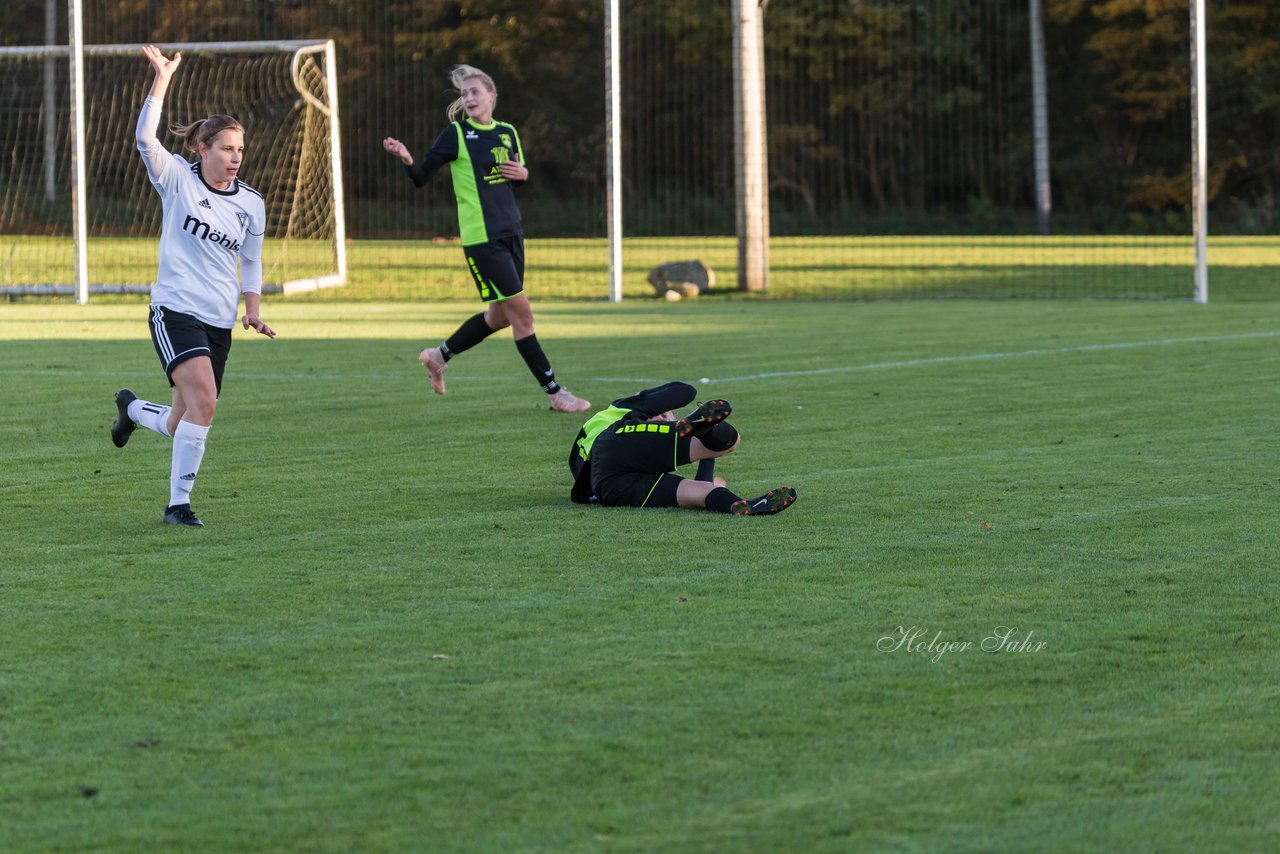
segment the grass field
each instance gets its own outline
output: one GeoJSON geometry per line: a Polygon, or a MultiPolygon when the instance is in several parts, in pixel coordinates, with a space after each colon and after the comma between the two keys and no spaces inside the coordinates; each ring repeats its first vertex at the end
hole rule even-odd
{"type": "Polygon", "coordinates": [[[0,586],[0,851],[207,851],[1270,851],[1280,849],[1276,531],[1280,301],[1246,302],[838,302],[730,300],[538,303],[539,335],[566,385],[600,405],[650,382],[686,378],[731,401],[744,444],[717,469],[746,495],[789,482],[800,501],[780,517],[744,520],[691,511],[600,509],[569,504],[565,455],[581,419],[550,413],[507,340],[490,341],[452,363],[447,397],[433,397],[415,355],[476,309],[468,303],[270,301],[264,314],[281,335],[273,342],[239,333],[193,505],[208,527],[177,530],[159,524],[167,493],[168,442],[142,430],[120,451],[108,439],[117,387],[155,398],[167,394],[145,330],[143,304],[0,304],[0,522],[5,550],[0,586]]]}
{"type": "MultiPolygon", "coordinates": [[[[776,237],[771,240],[769,297],[853,299],[983,297],[1054,297],[1190,299],[1194,250],[1190,237],[1053,236],[916,237],[776,237]]],[[[314,300],[472,300],[476,297],[456,242],[415,240],[360,240],[348,244],[349,286],[295,297],[314,300]]],[[[527,243],[527,289],[532,296],[562,299],[604,299],[608,294],[609,249],[604,239],[529,239],[527,243]]],[[[1211,300],[1280,300],[1275,270],[1280,267],[1280,237],[1213,237],[1209,250],[1211,300]]],[[[700,259],[715,272],[717,293],[736,289],[736,244],[731,237],[702,238],[630,238],[624,241],[624,294],[652,298],[646,275],[656,265],[673,260],[700,259]]],[[[74,282],[72,245],[68,239],[0,235],[0,289],[37,283],[74,282]]],[[[143,286],[155,279],[156,238],[94,238],[86,248],[92,281],[143,286]]],[[[302,241],[268,241],[265,279],[270,283],[325,274],[334,270],[330,246],[302,241]]]]}

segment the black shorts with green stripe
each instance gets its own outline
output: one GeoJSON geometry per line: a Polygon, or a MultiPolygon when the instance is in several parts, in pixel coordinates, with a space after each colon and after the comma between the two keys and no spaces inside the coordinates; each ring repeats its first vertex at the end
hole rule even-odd
{"type": "Polygon", "coordinates": [[[591,483],[593,491],[602,506],[677,507],[676,492],[682,477],[673,473],[677,466],[690,463],[690,437],[681,437],[674,431],[674,422],[624,419],[606,429],[595,441],[591,450],[591,483]]]}
{"type": "Polygon", "coordinates": [[[486,243],[463,247],[471,275],[483,302],[487,303],[501,301],[523,292],[524,260],[523,238],[520,234],[492,239],[486,243]]]}

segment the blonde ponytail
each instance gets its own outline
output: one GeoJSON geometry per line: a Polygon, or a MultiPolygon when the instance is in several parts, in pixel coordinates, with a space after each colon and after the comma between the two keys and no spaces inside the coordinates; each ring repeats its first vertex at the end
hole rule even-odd
{"type": "Polygon", "coordinates": [[[224,114],[216,114],[185,125],[170,125],[169,130],[176,135],[183,138],[183,146],[188,152],[198,153],[200,143],[208,146],[217,135],[226,130],[233,129],[244,133],[244,128],[235,118],[224,114]]]}

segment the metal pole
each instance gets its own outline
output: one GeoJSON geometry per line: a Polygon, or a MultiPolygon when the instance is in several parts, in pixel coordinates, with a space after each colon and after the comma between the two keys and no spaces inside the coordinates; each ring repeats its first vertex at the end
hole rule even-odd
{"type": "Polygon", "coordinates": [[[609,249],[609,301],[616,303],[622,300],[623,259],[622,254],[622,163],[621,156],[620,7],[619,0],[606,0],[605,28],[606,102],[606,184],[607,226],[609,249]]]}
{"type": "Polygon", "coordinates": [[[1051,231],[1050,219],[1052,208],[1049,150],[1049,136],[1042,4],[1042,0],[1029,0],[1033,113],[1034,160],[1037,224],[1040,235],[1048,235],[1051,231]]]}
{"type": "Polygon", "coordinates": [[[335,221],[335,258],[339,283],[346,284],[347,267],[343,172],[342,168],[340,134],[340,115],[338,103],[338,86],[335,44],[333,40],[328,40],[325,45],[325,68],[328,103],[330,114],[330,147],[332,186],[335,221]]]}
{"type": "MultiPolygon", "coordinates": [[[[51,54],[44,59],[44,85],[43,114],[44,136],[44,175],[46,200],[52,202],[57,196],[56,175],[57,117],[56,75],[57,59],[51,54]]],[[[55,45],[57,36],[56,0],[46,0],[45,31],[45,45],[55,45]]]]}
{"type": "Polygon", "coordinates": [[[766,143],[763,43],[763,10],[768,0],[733,0],[733,13],[736,210],[738,249],[738,286],[740,290],[763,291],[767,289],[769,216],[767,148],[766,143]]]}
{"type": "Polygon", "coordinates": [[[1194,300],[1198,303],[1206,303],[1208,298],[1207,236],[1208,226],[1207,160],[1208,156],[1207,129],[1206,35],[1205,0],[1193,0],[1191,5],[1192,65],[1192,114],[1193,230],[1195,247],[1194,300]]]}
{"type": "Polygon", "coordinates": [[[72,181],[73,235],[75,251],[75,281],[78,304],[87,304],[89,297],[87,258],[87,196],[84,109],[84,48],[81,0],[68,0],[70,56],[70,103],[72,130],[72,181]]]}

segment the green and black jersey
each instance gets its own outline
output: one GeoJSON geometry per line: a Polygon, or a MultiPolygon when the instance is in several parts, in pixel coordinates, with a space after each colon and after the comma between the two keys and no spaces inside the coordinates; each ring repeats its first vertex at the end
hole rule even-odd
{"type": "Polygon", "coordinates": [[[683,407],[695,400],[697,391],[694,386],[678,381],[673,381],[657,387],[643,390],[633,395],[613,401],[611,405],[592,416],[579,431],[569,452],[568,465],[574,481],[570,498],[576,503],[588,503],[591,499],[591,452],[596,439],[606,430],[620,421],[631,419],[644,421],[665,412],[683,407]]]}
{"type": "Polygon", "coordinates": [[[520,212],[516,203],[511,181],[500,175],[499,168],[502,163],[515,159],[527,165],[517,131],[513,125],[498,120],[486,125],[475,125],[469,118],[453,123],[443,131],[422,160],[405,168],[415,185],[421,187],[446,163],[450,164],[458,211],[459,229],[463,246],[479,245],[500,237],[517,236],[522,233],[520,212]]]}

